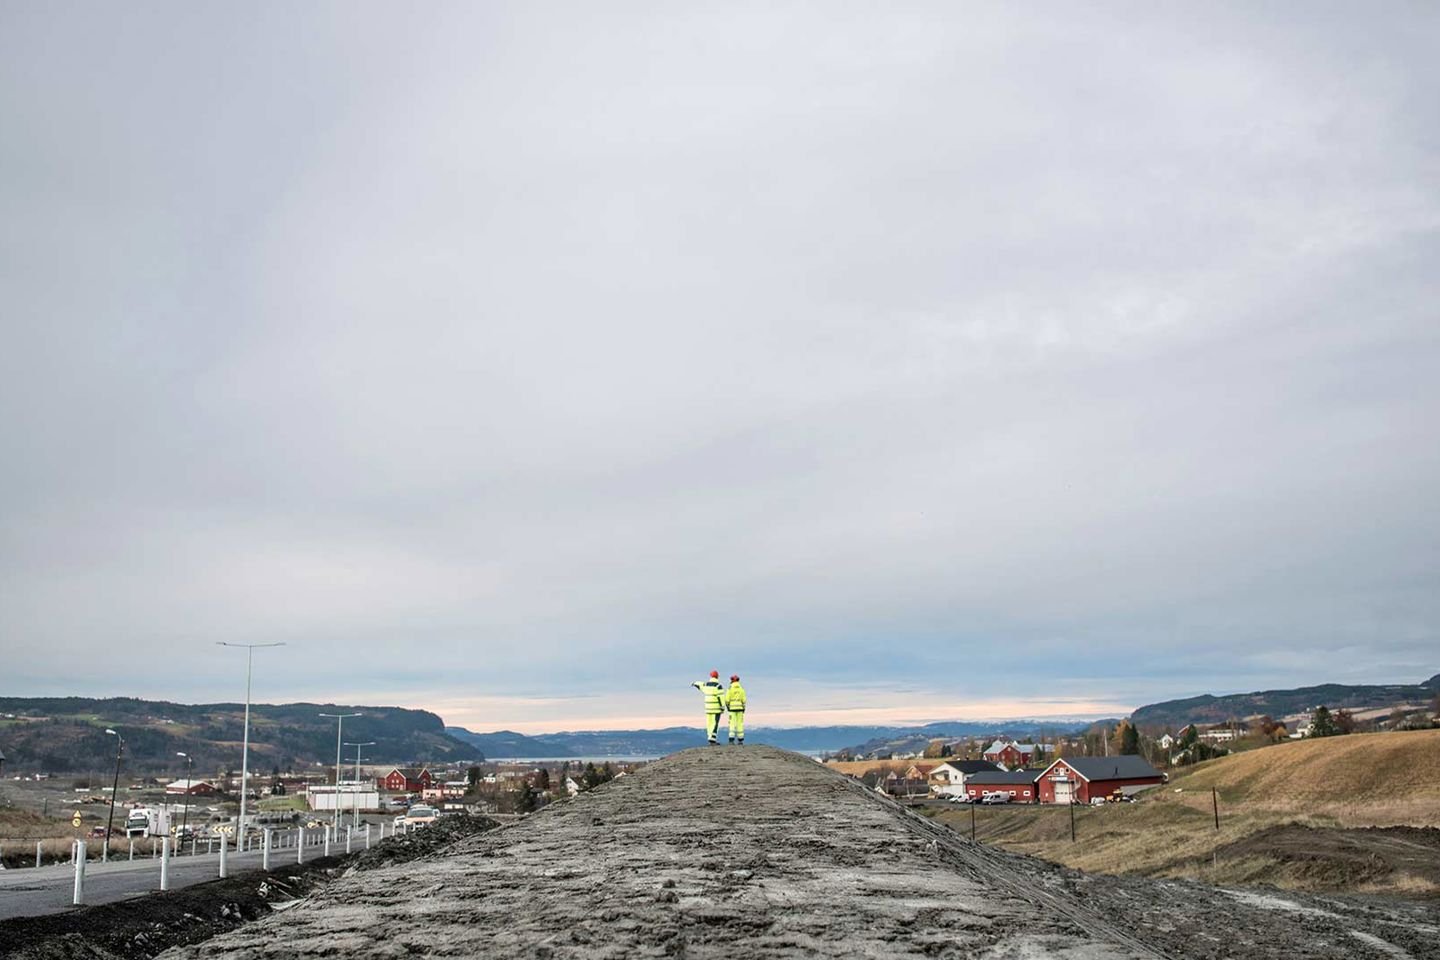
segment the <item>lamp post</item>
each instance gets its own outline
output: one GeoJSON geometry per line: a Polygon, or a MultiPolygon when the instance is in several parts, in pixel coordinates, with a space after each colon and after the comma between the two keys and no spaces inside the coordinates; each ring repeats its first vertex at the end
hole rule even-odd
{"type": "Polygon", "coordinates": [[[337,732],[335,796],[336,811],[334,821],[337,834],[340,823],[341,810],[340,805],[341,755],[343,720],[347,718],[352,718],[364,715],[357,712],[344,714],[332,714],[320,713],[319,717],[337,719],[337,732]]]}
{"type": "Polygon", "coordinates": [[[117,740],[117,748],[115,770],[109,808],[109,814],[102,853],[102,862],[108,861],[108,852],[110,844],[111,832],[113,828],[113,816],[116,798],[118,791],[118,777],[124,746],[124,739],[115,729],[105,728],[105,734],[116,736],[117,740]]]}
{"type": "Polygon", "coordinates": [[[355,784],[356,790],[352,792],[354,800],[354,808],[353,819],[354,825],[358,828],[359,824],[358,813],[358,790],[360,779],[361,749],[365,746],[376,745],[374,741],[356,743],[346,742],[345,746],[352,746],[356,748],[355,772],[355,784]]]}
{"type": "Polygon", "coordinates": [[[192,794],[194,784],[192,779],[193,759],[185,752],[177,752],[176,756],[185,758],[187,763],[187,769],[184,812],[182,819],[181,839],[185,835],[188,825],[188,814],[189,800],[192,794]]]}
{"type": "Polygon", "coordinates": [[[284,642],[277,642],[250,644],[242,644],[217,641],[217,645],[247,649],[246,693],[242,755],[242,779],[240,805],[236,831],[237,851],[243,850],[248,786],[248,740],[253,650],[257,648],[284,646],[284,642]]]}

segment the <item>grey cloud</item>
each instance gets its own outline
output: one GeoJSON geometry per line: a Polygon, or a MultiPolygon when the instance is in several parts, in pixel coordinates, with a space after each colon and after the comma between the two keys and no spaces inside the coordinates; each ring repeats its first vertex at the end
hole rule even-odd
{"type": "Polygon", "coordinates": [[[10,8],[0,40],[0,315],[9,348],[0,360],[0,629],[15,691],[122,691],[104,652],[124,643],[162,664],[144,681],[173,695],[209,684],[210,639],[287,639],[281,691],[325,693],[309,676],[342,654],[375,690],[424,688],[425,672],[381,666],[413,649],[433,650],[436,694],[481,682],[523,694],[584,695],[597,681],[655,685],[722,650],[755,673],[1022,698],[1064,683],[1078,695],[1141,699],[1263,683],[1428,676],[1437,620],[1437,237],[1434,13],[1423,6],[1219,5],[1189,11],[1112,8],[1047,15],[913,3],[899,7],[445,7],[412,17],[387,8],[150,6],[119,14],[10,8]]]}

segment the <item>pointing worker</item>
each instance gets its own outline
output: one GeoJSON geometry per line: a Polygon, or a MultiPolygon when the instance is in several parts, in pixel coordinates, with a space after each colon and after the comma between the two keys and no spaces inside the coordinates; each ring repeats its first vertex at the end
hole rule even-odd
{"type": "Polygon", "coordinates": [[[725,691],[718,678],[718,671],[712,670],[707,680],[692,682],[692,686],[700,690],[704,696],[704,705],[708,743],[714,745],[718,743],[717,736],[719,717],[723,710],[722,699],[725,691]]]}
{"type": "Polygon", "coordinates": [[[732,675],[730,686],[726,692],[723,701],[729,715],[729,743],[743,745],[744,741],[744,718],[746,706],[746,694],[738,675],[732,675]]]}

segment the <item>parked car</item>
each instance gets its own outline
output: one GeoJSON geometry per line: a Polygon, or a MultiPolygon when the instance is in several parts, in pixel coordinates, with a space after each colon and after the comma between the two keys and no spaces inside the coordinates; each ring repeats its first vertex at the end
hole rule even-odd
{"type": "Polygon", "coordinates": [[[971,802],[971,797],[967,794],[959,794],[949,798],[949,803],[966,804],[971,802]]]}
{"type": "Polygon", "coordinates": [[[1008,793],[998,791],[986,794],[982,798],[981,803],[985,805],[1005,804],[1010,802],[1010,797],[1008,793]]]}
{"type": "Polygon", "coordinates": [[[438,810],[432,807],[417,805],[410,808],[407,814],[401,819],[405,825],[411,827],[426,826],[434,822],[439,816],[438,810]]]}

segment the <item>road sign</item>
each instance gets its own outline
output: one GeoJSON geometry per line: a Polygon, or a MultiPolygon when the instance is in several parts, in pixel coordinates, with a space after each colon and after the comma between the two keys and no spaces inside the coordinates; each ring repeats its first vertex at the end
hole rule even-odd
{"type": "Polygon", "coordinates": [[[82,820],[80,811],[76,811],[73,816],[72,821],[72,825],[77,828],[81,826],[82,820]]]}

